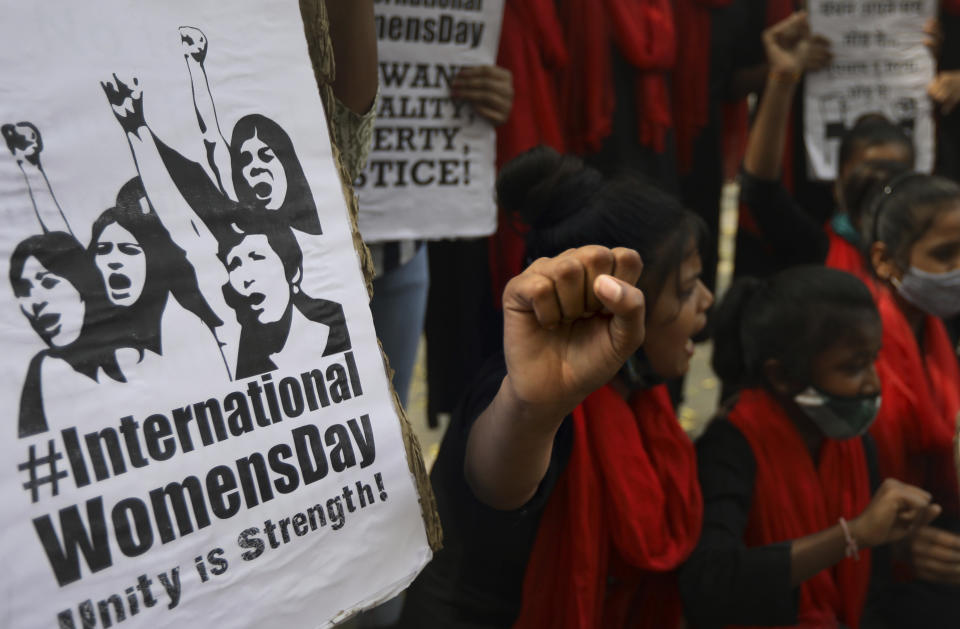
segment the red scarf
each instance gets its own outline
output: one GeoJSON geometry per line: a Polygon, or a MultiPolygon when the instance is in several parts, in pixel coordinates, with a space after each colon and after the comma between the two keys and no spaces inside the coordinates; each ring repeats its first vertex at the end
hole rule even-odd
{"type": "Polygon", "coordinates": [[[859,278],[870,288],[874,285],[875,281],[870,270],[866,265],[863,255],[854,245],[844,238],[838,235],[828,220],[824,228],[828,237],[829,245],[827,256],[824,262],[825,266],[847,272],[859,278]]]}
{"type": "MultiPolygon", "coordinates": [[[[742,392],[729,418],[749,442],[756,461],[756,469],[753,499],[744,541],[748,547],[763,546],[804,537],[836,525],[840,516],[849,520],[860,514],[872,499],[868,466],[861,439],[825,440],[821,446],[819,463],[814,463],[804,440],[782,408],[770,394],[761,389],[749,389],[742,392]]],[[[859,561],[847,559],[805,581],[801,588],[798,627],[835,627],[840,621],[853,629],[858,627],[870,580],[870,560],[868,551],[861,551],[859,561]]]]}
{"type": "Polygon", "coordinates": [[[692,165],[694,143],[699,133],[708,124],[710,109],[710,93],[711,9],[729,5],[732,0],[675,0],[674,6],[676,19],[677,47],[676,68],[672,80],[674,126],[677,149],[678,166],[681,173],[689,172],[692,165]]]}
{"type": "Polygon", "coordinates": [[[931,316],[925,317],[922,353],[912,329],[889,290],[879,290],[876,297],[883,325],[883,345],[876,365],[882,384],[882,402],[880,412],[871,430],[877,445],[881,473],[930,490],[949,513],[960,513],[952,449],[956,415],[960,408],[960,370],[954,350],[941,320],[931,316]]]}
{"type": "Polygon", "coordinates": [[[664,151],[666,134],[672,124],[666,74],[674,68],[676,56],[676,39],[673,11],[669,0],[563,0],[560,4],[560,18],[566,32],[567,47],[571,58],[578,60],[563,75],[561,82],[561,109],[567,128],[566,137],[571,150],[579,154],[599,151],[603,140],[611,134],[615,101],[610,44],[615,44],[627,62],[636,68],[635,88],[640,143],[659,152],[664,151]]]}
{"type": "Polygon", "coordinates": [[[942,0],[940,7],[946,12],[952,15],[960,15],[960,0],[942,0]]]}
{"type": "Polygon", "coordinates": [[[573,444],[566,470],[551,494],[539,528],[525,576],[522,609],[513,629],[620,629],[625,627],[671,629],[681,625],[682,609],[673,572],[688,556],[699,538],[703,510],[693,445],[678,423],[665,386],[659,386],[634,396],[629,405],[609,386],[592,393],[573,413],[573,444]]]}
{"type": "MultiPolygon", "coordinates": [[[[551,146],[562,153],[564,149],[563,132],[557,100],[557,86],[552,74],[570,62],[553,0],[508,0],[504,7],[497,64],[513,72],[513,108],[508,119],[497,131],[497,169],[518,155],[541,144],[551,146]]],[[[499,308],[504,288],[513,276],[518,275],[523,267],[525,228],[501,211],[497,231],[488,242],[491,286],[495,305],[499,308]]]]}

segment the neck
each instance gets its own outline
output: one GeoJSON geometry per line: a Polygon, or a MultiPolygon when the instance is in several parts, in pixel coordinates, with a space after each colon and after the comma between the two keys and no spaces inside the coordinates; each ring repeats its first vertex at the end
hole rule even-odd
{"type": "Polygon", "coordinates": [[[894,286],[891,290],[894,297],[895,302],[907,321],[919,346],[923,347],[923,338],[926,316],[924,312],[902,297],[894,286]]]}

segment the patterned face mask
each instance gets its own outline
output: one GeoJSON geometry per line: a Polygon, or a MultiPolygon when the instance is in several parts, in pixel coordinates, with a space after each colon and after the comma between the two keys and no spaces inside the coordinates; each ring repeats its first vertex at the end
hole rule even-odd
{"type": "Polygon", "coordinates": [[[811,386],[794,397],[796,403],[827,438],[841,440],[850,439],[864,434],[875,419],[880,407],[881,399],[880,394],[857,396],[834,396],[811,386]]]}

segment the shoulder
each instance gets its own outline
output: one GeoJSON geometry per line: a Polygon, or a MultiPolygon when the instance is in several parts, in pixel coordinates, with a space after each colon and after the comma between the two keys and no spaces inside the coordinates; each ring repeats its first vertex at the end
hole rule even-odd
{"type": "Polygon", "coordinates": [[[712,475],[722,470],[752,477],[755,472],[756,464],[754,455],[748,441],[741,431],[723,414],[714,419],[703,435],[696,441],[696,448],[701,477],[712,475]]]}

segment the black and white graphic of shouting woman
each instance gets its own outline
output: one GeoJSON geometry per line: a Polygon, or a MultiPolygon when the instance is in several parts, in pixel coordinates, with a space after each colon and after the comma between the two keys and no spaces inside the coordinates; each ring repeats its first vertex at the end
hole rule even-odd
{"type": "MultiPolygon", "coordinates": [[[[191,168],[182,157],[171,157],[172,151],[153,135],[144,115],[142,86],[136,78],[121,79],[116,76],[102,84],[116,118],[125,132],[150,203],[170,235],[197,272],[200,290],[208,306],[218,317],[217,337],[235,378],[247,377],[295,363],[305,348],[317,347],[325,356],[345,351],[351,347],[341,304],[307,296],[300,288],[303,272],[303,255],[286,213],[262,203],[282,187],[250,187],[257,199],[233,201],[225,196],[217,200],[196,181],[185,180],[181,167],[191,168]],[[204,199],[217,205],[200,205],[204,199]]],[[[249,143],[263,135],[270,137],[270,127],[263,131],[255,125],[250,139],[240,144],[239,159],[248,151],[250,162],[279,160],[269,147],[249,143]]],[[[256,168],[231,170],[235,190],[262,174],[256,168]]],[[[295,169],[285,165],[272,175],[277,182],[282,174],[287,181],[284,199],[290,198],[289,172],[303,174],[298,162],[295,169]]],[[[223,180],[225,166],[215,167],[216,178],[223,180]]]]}

